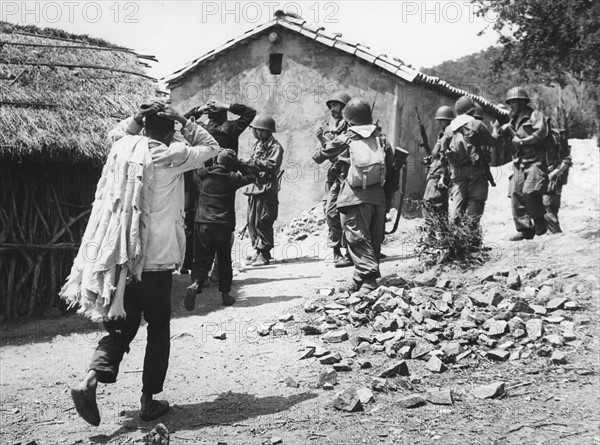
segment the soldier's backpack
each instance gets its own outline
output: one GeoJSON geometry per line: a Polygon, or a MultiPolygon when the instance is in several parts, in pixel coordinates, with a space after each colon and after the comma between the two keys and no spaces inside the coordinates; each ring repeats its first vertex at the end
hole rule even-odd
{"type": "Polygon", "coordinates": [[[361,187],[364,189],[368,186],[376,184],[384,185],[386,176],[385,153],[385,147],[381,137],[370,137],[363,139],[350,141],[349,146],[349,152],[350,164],[346,179],[350,186],[355,187],[361,187]]]}
{"type": "MultiPolygon", "coordinates": [[[[571,156],[571,148],[568,142],[568,134],[567,130],[553,127],[549,121],[549,127],[550,127],[548,135],[544,140],[544,144],[546,149],[546,163],[551,169],[558,168],[564,159],[571,156]]],[[[568,170],[561,175],[561,181],[563,185],[566,185],[568,181],[568,170]]]]}

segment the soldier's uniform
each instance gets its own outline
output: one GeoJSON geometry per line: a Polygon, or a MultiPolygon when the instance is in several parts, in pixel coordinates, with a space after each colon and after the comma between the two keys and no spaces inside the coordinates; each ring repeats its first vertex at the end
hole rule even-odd
{"type": "MultiPolygon", "coordinates": [[[[543,197],[547,190],[548,182],[548,172],[544,140],[548,135],[549,130],[547,118],[541,112],[534,110],[528,105],[524,105],[517,114],[513,114],[508,125],[514,141],[511,151],[513,163],[513,174],[510,182],[509,193],[513,217],[516,229],[521,234],[512,240],[525,239],[530,239],[537,235],[546,233],[547,227],[544,216],[546,212],[543,197]]],[[[529,98],[525,90],[518,87],[509,90],[506,102],[517,101],[529,102],[529,98]]]]}
{"type": "Polygon", "coordinates": [[[490,151],[486,148],[496,145],[495,140],[484,123],[467,114],[465,114],[476,106],[468,97],[464,96],[457,101],[456,108],[457,116],[446,129],[441,143],[443,153],[447,158],[451,184],[449,192],[449,218],[454,221],[464,214],[472,216],[477,223],[483,214],[488,194],[488,174],[486,166],[491,158],[490,151]]]}
{"type": "Polygon", "coordinates": [[[549,182],[548,190],[543,197],[543,203],[545,208],[545,212],[544,216],[548,229],[550,233],[562,233],[558,217],[558,213],[561,205],[561,198],[563,185],[566,184],[569,169],[572,164],[572,160],[569,146],[565,153],[561,153],[561,147],[557,145],[547,149],[547,162],[549,175],[558,170],[558,176],[549,182]]]}
{"type": "Polygon", "coordinates": [[[425,163],[428,167],[426,179],[426,186],[423,198],[425,205],[424,211],[426,218],[432,217],[431,213],[434,212],[444,215],[448,213],[448,191],[447,184],[441,185],[440,180],[445,176],[446,165],[446,161],[442,156],[442,141],[445,129],[449,123],[455,116],[454,111],[449,106],[441,106],[436,112],[435,118],[442,126],[442,130],[438,133],[438,137],[436,143],[431,151],[431,154],[425,159],[425,163]]]}
{"type": "MultiPolygon", "coordinates": [[[[273,226],[278,216],[278,199],[279,175],[282,163],[284,151],[280,143],[271,135],[269,139],[265,141],[256,140],[249,163],[260,171],[258,182],[249,186],[244,193],[248,196],[248,211],[247,215],[248,231],[253,246],[267,265],[271,257],[270,251],[274,246],[274,235],[273,226]]],[[[257,117],[254,122],[264,119],[261,115],[257,117]]],[[[252,123],[253,128],[263,128],[252,123]]],[[[274,132],[274,122],[269,118],[272,123],[274,132]]]]}
{"type": "MultiPolygon", "coordinates": [[[[347,178],[342,182],[337,202],[348,250],[355,267],[353,281],[347,290],[351,292],[363,288],[368,291],[376,288],[376,279],[380,277],[379,266],[381,244],[384,239],[386,210],[390,207],[394,189],[398,182],[397,172],[394,171],[394,155],[392,147],[372,122],[370,104],[362,100],[352,99],[344,109],[344,117],[353,124],[345,134],[326,144],[324,153],[331,158],[349,159],[349,148],[353,140],[361,140],[373,147],[380,143],[385,153],[385,180],[383,185],[377,183],[363,187],[352,187],[347,178]]],[[[346,166],[345,173],[349,170],[346,166]]]]}
{"type": "MultiPolygon", "coordinates": [[[[343,164],[336,158],[329,158],[324,152],[326,144],[347,131],[349,126],[347,122],[341,117],[337,121],[332,118],[331,122],[323,122],[318,128],[316,133],[319,143],[311,158],[318,164],[322,164],[326,160],[330,160],[330,165],[327,171],[326,182],[326,198],[324,206],[324,212],[328,228],[328,247],[334,249],[334,261],[337,267],[351,265],[351,263],[348,258],[344,259],[341,255],[340,249],[345,246],[339,210],[337,208],[337,200],[343,179],[343,164]]],[[[338,102],[344,106],[350,101],[350,97],[346,92],[338,91],[325,102],[330,109],[332,102],[338,102]]]]}

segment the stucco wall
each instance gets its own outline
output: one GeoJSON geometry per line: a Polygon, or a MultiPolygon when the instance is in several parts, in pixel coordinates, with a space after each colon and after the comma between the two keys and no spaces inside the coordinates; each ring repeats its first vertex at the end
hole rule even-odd
{"type": "MultiPolygon", "coordinates": [[[[431,145],[435,142],[437,130],[433,116],[438,106],[454,101],[421,86],[409,84],[361,60],[282,28],[278,28],[279,39],[274,44],[270,42],[267,34],[251,39],[203,64],[178,84],[171,86],[171,99],[180,110],[185,111],[210,99],[218,99],[227,103],[240,102],[253,106],[260,112],[270,114],[275,118],[278,130],[275,136],[283,145],[285,152],[283,164],[286,170],[280,196],[280,223],[285,223],[302,211],[311,207],[323,197],[325,174],[328,163],[318,166],[309,158],[316,145],[314,130],[317,123],[328,118],[329,114],[323,100],[335,91],[342,88],[353,97],[363,97],[371,102],[376,99],[374,115],[391,141],[410,152],[407,192],[409,197],[420,198],[424,189],[425,172],[420,162],[424,153],[416,153],[419,136],[415,111],[417,105],[428,132],[431,145]],[[283,53],[283,69],[280,75],[271,75],[268,66],[269,53],[283,53]]],[[[240,158],[248,157],[254,140],[249,130],[240,137],[240,158]]],[[[245,211],[245,200],[238,195],[238,210],[245,211]]]]}

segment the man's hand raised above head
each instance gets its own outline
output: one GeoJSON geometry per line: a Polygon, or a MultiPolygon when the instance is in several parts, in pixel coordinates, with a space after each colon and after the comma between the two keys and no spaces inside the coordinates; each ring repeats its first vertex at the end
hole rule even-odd
{"type": "Polygon", "coordinates": [[[207,102],[207,106],[213,109],[211,111],[217,112],[228,111],[230,106],[231,105],[229,105],[217,100],[211,100],[207,102]]]}
{"type": "Polygon", "coordinates": [[[134,119],[138,124],[142,124],[142,119],[147,116],[156,114],[163,111],[165,108],[165,104],[159,101],[155,101],[148,105],[142,105],[134,115],[134,119]]]}
{"type": "Polygon", "coordinates": [[[187,119],[182,115],[175,109],[170,105],[166,105],[163,110],[157,113],[158,117],[163,117],[180,123],[183,125],[187,124],[187,119]]]}
{"type": "Polygon", "coordinates": [[[161,145],[151,151],[152,160],[155,167],[170,167],[177,166],[186,161],[190,153],[185,143],[175,142],[169,146],[161,145]]]}

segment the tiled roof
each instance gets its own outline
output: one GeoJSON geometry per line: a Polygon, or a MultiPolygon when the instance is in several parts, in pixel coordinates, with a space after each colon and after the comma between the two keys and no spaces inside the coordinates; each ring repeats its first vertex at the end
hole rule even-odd
{"type": "Polygon", "coordinates": [[[318,27],[297,16],[286,14],[281,11],[277,11],[273,20],[258,26],[206,53],[170,75],[161,80],[169,86],[179,82],[192,70],[203,63],[212,59],[216,56],[244,41],[277,26],[283,27],[328,46],[352,55],[382,69],[406,82],[420,84],[450,96],[457,98],[464,95],[470,96],[480,104],[486,111],[496,115],[507,115],[506,111],[498,107],[490,101],[484,98],[455,87],[436,77],[424,74],[416,70],[399,59],[385,54],[378,54],[365,45],[342,39],[341,34],[328,32],[322,27],[318,27]]]}

